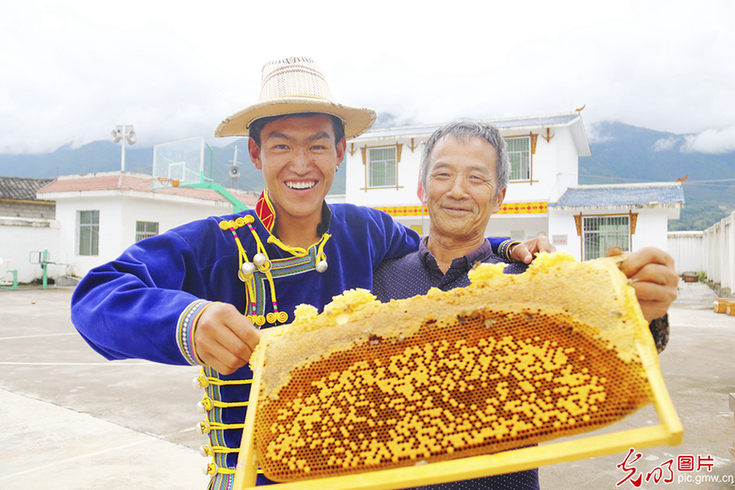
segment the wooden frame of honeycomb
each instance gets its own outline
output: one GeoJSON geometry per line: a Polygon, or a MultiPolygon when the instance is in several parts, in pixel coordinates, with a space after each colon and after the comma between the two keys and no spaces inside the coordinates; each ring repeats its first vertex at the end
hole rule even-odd
{"type": "Polygon", "coordinates": [[[628,450],[681,442],[682,428],[664,385],[652,339],[631,288],[613,258],[581,263],[560,252],[539,257],[524,275],[502,275],[502,265],[484,265],[471,272],[472,286],[448,292],[433,290],[426,295],[385,304],[376,303],[366,291],[352,291],[335,298],[320,316],[310,307],[299,308],[293,325],[265,330],[251,362],[255,373],[235,481],[235,489],[253,488],[258,464],[285,489],[396,489],[492,475],[628,450]],[[530,447],[559,437],[586,432],[614,423],[652,401],[662,425],[530,447]]]}

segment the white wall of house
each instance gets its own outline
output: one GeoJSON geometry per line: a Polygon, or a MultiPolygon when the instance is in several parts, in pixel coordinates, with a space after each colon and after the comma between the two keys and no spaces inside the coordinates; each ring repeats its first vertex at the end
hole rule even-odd
{"type": "MultiPolygon", "coordinates": [[[[548,201],[554,184],[557,164],[555,147],[558,145],[554,138],[549,144],[539,136],[537,140],[536,151],[531,157],[532,164],[531,182],[526,181],[510,182],[506,196],[506,202],[548,201]]],[[[528,136],[531,130],[518,130],[509,132],[501,132],[507,140],[518,136],[528,136]]],[[[534,133],[538,133],[540,128],[534,128],[534,133]]]]}
{"type": "Polygon", "coordinates": [[[581,260],[582,256],[582,250],[581,237],[578,236],[575,221],[573,216],[580,211],[560,211],[550,208],[549,211],[549,228],[550,232],[549,239],[558,251],[564,251],[574,256],[577,260],[581,260]]]}
{"type": "Polygon", "coordinates": [[[632,251],[636,251],[646,247],[655,247],[665,251],[668,246],[667,236],[668,230],[668,226],[667,209],[661,209],[653,208],[651,209],[633,209],[638,215],[636,230],[632,237],[632,251]]]}
{"type": "Polygon", "coordinates": [[[703,246],[705,270],[708,282],[711,282],[719,293],[726,296],[731,296],[735,290],[735,212],[703,232],[703,246]]]}
{"type": "Polygon", "coordinates": [[[568,131],[557,131],[552,141],[554,141],[558,136],[559,140],[555,148],[556,152],[556,174],[550,177],[554,179],[554,183],[549,196],[549,202],[556,202],[561,196],[567,188],[578,185],[578,173],[579,157],[572,133],[569,129],[568,131]]]}
{"type": "Polygon", "coordinates": [[[5,199],[0,201],[0,216],[55,220],[55,207],[53,202],[18,200],[5,199]]]}
{"type": "Polygon", "coordinates": [[[347,174],[345,194],[348,202],[359,205],[370,206],[418,206],[420,203],[416,193],[419,176],[420,160],[423,149],[423,143],[414,138],[414,146],[419,145],[412,152],[409,147],[411,143],[411,138],[394,138],[383,141],[374,139],[366,141],[357,140],[353,143],[348,143],[349,150],[354,143],[354,153],[346,155],[345,165],[347,174]],[[397,166],[397,186],[386,188],[378,188],[366,189],[367,168],[363,163],[361,148],[366,145],[370,148],[379,147],[385,145],[396,146],[396,143],[402,144],[401,159],[397,166]]]}
{"type": "Polygon", "coordinates": [[[512,238],[516,240],[522,241],[540,236],[548,236],[548,220],[547,215],[524,215],[502,214],[496,214],[491,216],[487,226],[485,235],[487,236],[512,238]]]}
{"type": "Polygon", "coordinates": [[[91,191],[77,197],[65,198],[57,198],[57,219],[66,225],[60,229],[59,250],[64,262],[70,264],[70,273],[80,278],[94,267],[115,259],[124,250],[135,242],[136,228],[136,221],[159,222],[159,234],[185,223],[210,216],[217,216],[232,213],[232,208],[230,204],[218,201],[210,201],[159,194],[110,191],[91,191]],[[79,223],[78,212],[99,210],[99,254],[94,256],[79,255],[79,223]]]}
{"type": "Polygon", "coordinates": [[[669,232],[667,239],[667,251],[673,257],[676,271],[679,275],[685,272],[696,272],[705,271],[705,267],[703,243],[703,231],[680,231],[678,232],[669,232]]]}
{"type": "MultiPolygon", "coordinates": [[[[55,220],[24,218],[0,217],[0,258],[4,259],[0,267],[0,282],[5,283],[12,282],[12,276],[7,272],[12,269],[17,271],[17,282],[28,282],[42,278],[42,268],[37,264],[32,264],[31,260],[38,263],[38,253],[48,249],[48,260],[55,262],[63,262],[59,249],[59,242],[60,222],[55,220]]],[[[64,265],[48,264],[47,269],[47,276],[56,279],[65,274],[66,269],[64,265]]]]}

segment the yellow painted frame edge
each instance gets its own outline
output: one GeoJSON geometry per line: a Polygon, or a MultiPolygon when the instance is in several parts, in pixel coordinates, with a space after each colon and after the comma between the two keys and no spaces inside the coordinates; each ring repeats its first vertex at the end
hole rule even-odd
{"type": "MultiPolygon", "coordinates": [[[[541,466],[612,454],[625,451],[632,447],[640,449],[662,445],[679,445],[683,437],[683,428],[664,383],[656,355],[649,345],[635,341],[654,396],[654,406],[660,420],[660,425],[518,449],[491,454],[410,467],[379,470],[373,472],[331,477],[277,484],[279,490],[340,490],[347,488],[354,490],[388,490],[482,477],[526,470],[541,466]]],[[[256,488],[257,464],[254,438],[250,437],[253,433],[259,388],[265,351],[260,349],[253,361],[254,373],[249,406],[247,411],[233,490],[250,490],[256,488]]],[[[261,332],[261,343],[269,335],[278,334],[280,327],[261,332]]]]}

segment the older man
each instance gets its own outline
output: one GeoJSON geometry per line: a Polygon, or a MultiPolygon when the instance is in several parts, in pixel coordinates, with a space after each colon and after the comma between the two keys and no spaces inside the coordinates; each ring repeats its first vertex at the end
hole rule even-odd
{"type": "MultiPolygon", "coordinates": [[[[505,142],[495,126],[469,121],[448,124],[437,130],[426,143],[421,165],[421,193],[429,211],[430,220],[429,235],[421,243],[418,251],[381,264],[375,275],[373,291],[380,301],[406,298],[425,293],[432,287],[448,290],[469,285],[468,272],[477,262],[496,263],[509,261],[496,255],[483,237],[491,215],[499,210],[505,198],[510,169],[505,142]]],[[[620,267],[628,277],[636,279],[634,284],[644,315],[650,323],[658,349],[662,350],[668,338],[668,323],[663,320],[653,320],[665,315],[669,305],[675,298],[678,279],[673,267],[673,258],[658,249],[649,248],[629,255],[620,267]]],[[[466,490],[492,488],[539,489],[537,469],[521,472],[431,486],[432,489],[459,489],[466,490]]],[[[510,263],[503,272],[514,274],[523,272],[527,266],[522,263],[510,263]]]]}

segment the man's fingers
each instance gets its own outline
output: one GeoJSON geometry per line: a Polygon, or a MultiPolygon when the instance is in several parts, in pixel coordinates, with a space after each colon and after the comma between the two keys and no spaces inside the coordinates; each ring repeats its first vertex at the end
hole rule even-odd
{"type": "Polygon", "coordinates": [[[611,257],[620,255],[624,254],[622,248],[617,246],[612,246],[614,247],[609,247],[606,252],[606,257],[611,257]]]}
{"type": "Polygon", "coordinates": [[[212,303],[202,313],[195,327],[194,338],[196,352],[201,361],[220,372],[224,374],[229,374],[246,365],[259,341],[259,333],[248,319],[238,312],[234,306],[222,303],[212,303]]]}
{"type": "Polygon", "coordinates": [[[229,344],[223,342],[223,345],[229,346],[229,351],[246,362],[249,361],[250,356],[259,342],[260,337],[258,331],[248,319],[241,314],[236,308],[232,307],[226,311],[223,320],[231,333],[234,334],[234,338],[229,339],[229,344]]]}
{"type": "Polygon", "coordinates": [[[632,282],[632,286],[636,292],[636,296],[639,302],[646,301],[654,301],[667,304],[667,306],[677,298],[676,288],[668,284],[663,284],[647,281],[640,281],[632,282]]]}
{"type": "Polygon", "coordinates": [[[646,247],[628,255],[620,266],[620,270],[629,278],[633,277],[638,271],[650,264],[658,264],[668,268],[675,274],[674,264],[674,260],[672,256],[662,250],[652,247],[646,247]]]}
{"type": "Polygon", "coordinates": [[[549,241],[547,237],[539,237],[525,241],[515,246],[511,250],[511,259],[516,262],[522,262],[527,264],[531,263],[535,255],[541,252],[555,252],[556,248],[549,241]]]}
{"type": "Polygon", "coordinates": [[[650,322],[665,315],[671,303],[676,299],[677,295],[676,287],[678,283],[678,277],[672,269],[667,266],[659,264],[649,263],[634,275],[632,284],[642,311],[646,320],[650,322]]]}
{"type": "Polygon", "coordinates": [[[243,360],[241,356],[236,355],[231,352],[231,348],[225,347],[224,345],[214,342],[206,346],[200,354],[197,350],[198,355],[203,362],[220,373],[225,374],[231,374],[243,366],[247,364],[247,361],[243,360]]]}
{"type": "Polygon", "coordinates": [[[518,262],[522,262],[528,264],[530,264],[533,258],[532,254],[527,247],[525,243],[522,243],[517,245],[512,249],[511,253],[511,257],[513,261],[518,262]]]}
{"type": "Polygon", "coordinates": [[[550,243],[547,237],[543,236],[541,237],[537,237],[534,241],[535,249],[534,253],[546,252],[551,253],[556,252],[556,247],[550,243]]]}

